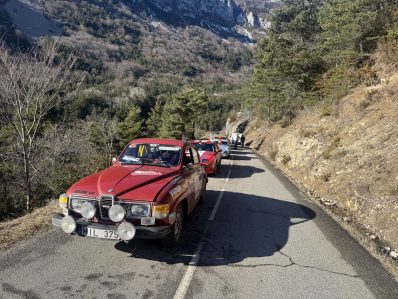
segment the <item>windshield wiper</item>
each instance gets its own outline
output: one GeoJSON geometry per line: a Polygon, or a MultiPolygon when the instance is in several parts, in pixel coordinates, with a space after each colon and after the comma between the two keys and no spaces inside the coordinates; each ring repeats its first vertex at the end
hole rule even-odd
{"type": "Polygon", "coordinates": [[[131,161],[129,162],[119,162],[123,165],[143,165],[142,161],[131,161]]]}
{"type": "Polygon", "coordinates": [[[166,164],[168,163],[162,162],[147,162],[143,161],[142,164],[145,165],[150,165],[162,167],[170,168],[170,165],[166,164]]]}

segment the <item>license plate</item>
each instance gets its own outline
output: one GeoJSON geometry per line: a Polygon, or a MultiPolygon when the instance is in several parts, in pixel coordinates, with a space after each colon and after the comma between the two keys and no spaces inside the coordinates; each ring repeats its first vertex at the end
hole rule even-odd
{"type": "Polygon", "coordinates": [[[82,227],[82,235],[96,238],[107,239],[112,239],[117,240],[120,238],[119,237],[116,230],[109,230],[101,229],[86,227],[82,227]]]}

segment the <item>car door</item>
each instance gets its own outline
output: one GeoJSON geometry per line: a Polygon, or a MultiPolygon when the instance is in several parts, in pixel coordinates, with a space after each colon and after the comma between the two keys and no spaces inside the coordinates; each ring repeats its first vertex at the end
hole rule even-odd
{"type": "Polygon", "coordinates": [[[188,212],[189,213],[192,211],[195,206],[196,202],[195,193],[195,167],[194,163],[192,150],[190,146],[187,146],[184,152],[183,163],[183,175],[184,179],[187,184],[187,188],[188,212]]]}
{"type": "Polygon", "coordinates": [[[206,176],[202,166],[201,167],[200,161],[200,157],[198,152],[195,147],[191,147],[191,149],[194,165],[193,181],[195,197],[195,205],[197,204],[200,199],[203,187],[205,183],[206,176]]]}
{"type": "Polygon", "coordinates": [[[214,150],[216,158],[216,168],[219,164],[220,165],[222,157],[222,153],[221,146],[217,145],[219,144],[215,144],[213,145],[214,149],[212,150],[214,150]]]}

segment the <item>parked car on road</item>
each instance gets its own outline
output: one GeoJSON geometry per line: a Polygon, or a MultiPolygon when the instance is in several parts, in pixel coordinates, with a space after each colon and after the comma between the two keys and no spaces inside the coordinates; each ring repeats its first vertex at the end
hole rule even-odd
{"type": "Polygon", "coordinates": [[[221,142],[222,158],[229,158],[231,153],[231,147],[229,141],[226,139],[222,139],[221,142]]]}
{"type": "Polygon", "coordinates": [[[199,201],[205,197],[206,190],[207,176],[200,163],[199,155],[195,147],[186,142],[178,140],[154,139],[138,139],[130,142],[115,161],[112,166],[82,179],[70,187],[65,194],[60,195],[59,203],[64,212],[53,215],[53,225],[61,228],[65,233],[98,238],[129,241],[135,238],[162,238],[166,245],[173,245],[180,242],[184,218],[191,213],[199,201]]]}
{"type": "Polygon", "coordinates": [[[216,144],[218,143],[208,140],[193,140],[191,142],[198,151],[200,156],[200,161],[204,168],[207,174],[215,175],[217,173],[217,169],[221,166],[222,153],[221,148],[216,144]]]}

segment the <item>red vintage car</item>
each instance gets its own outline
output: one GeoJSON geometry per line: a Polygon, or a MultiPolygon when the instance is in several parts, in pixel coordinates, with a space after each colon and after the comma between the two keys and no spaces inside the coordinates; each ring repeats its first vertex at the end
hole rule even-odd
{"type": "Polygon", "coordinates": [[[204,199],[206,191],[207,176],[200,163],[199,155],[195,147],[188,143],[180,140],[152,139],[136,139],[129,143],[112,166],[82,179],[70,187],[59,199],[59,205],[64,211],[53,215],[53,225],[61,228],[65,233],[100,238],[129,241],[135,238],[162,238],[166,245],[173,245],[180,242],[184,218],[191,213],[199,201],[204,199]]]}
{"type": "Polygon", "coordinates": [[[207,174],[215,175],[217,172],[217,168],[221,167],[222,152],[221,148],[218,146],[217,142],[206,140],[192,140],[191,142],[198,151],[200,156],[200,162],[203,166],[207,174]]]}

